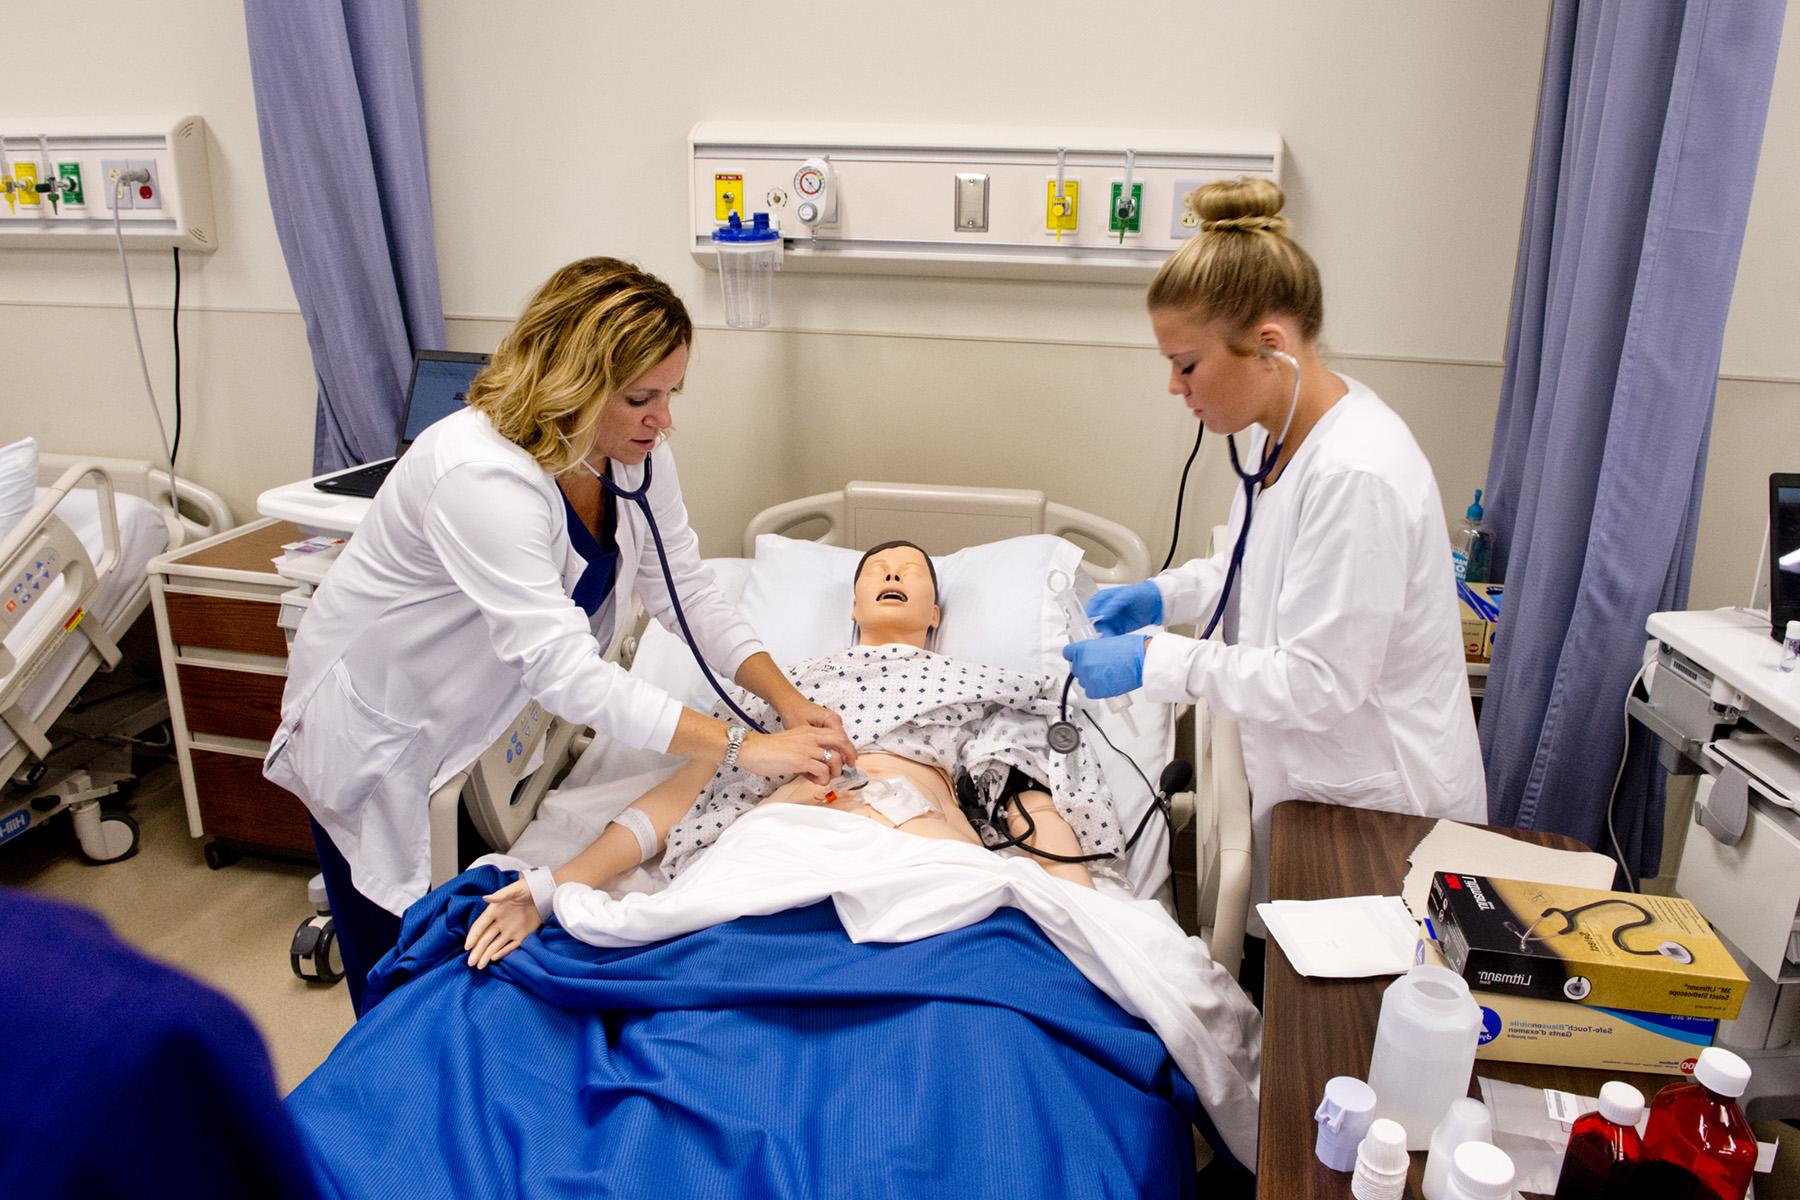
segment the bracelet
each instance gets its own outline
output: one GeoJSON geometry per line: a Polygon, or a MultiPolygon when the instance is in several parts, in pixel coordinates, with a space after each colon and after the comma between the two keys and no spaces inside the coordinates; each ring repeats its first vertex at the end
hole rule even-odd
{"type": "Polygon", "coordinates": [[[655,829],[650,819],[642,810],[635,808],[627,808],[610,822],[626,829],[634,835],[639,849],[638,864],[648,860],[657,854],[659,847],[659,840],[655,829]]]}
{"type": "Polygon", "coordinates": [[[541,920],[548,920],[552,914],[554,893],[556,886],[551,869],[543,866],[525,868],[521,875],[529,890],[541,920]]]}

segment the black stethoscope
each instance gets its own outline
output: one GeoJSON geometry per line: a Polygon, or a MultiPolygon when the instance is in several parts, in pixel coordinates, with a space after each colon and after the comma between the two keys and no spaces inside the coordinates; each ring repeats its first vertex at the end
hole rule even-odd
{"type": "MultiPolygon", "coordinates": [[[[1235,541],[1226,576],[1214,611],[1199,639],[1203,641],[1212,635],[1223,616],[1242,562],[1251,526],[1255,497],[1278,463],[1296,413],[1301,380],[1299,364],[1294,356],[1264,346],[1259,356],[1279,360],[1292,371],[1294,378],[1287,415],[1279,435],[1267,446],[1256,471],[1243,471],[1233,435],[1227,435],[1229,460],[1244,489],[1244,518],[1235,541]]],[[[1062,690],[1059,705],[1059,719],[1050,725],[1046,739],[1052,749],[1062,753],[1074,752],[1082,735],[1068,714],[1068,698],[1076,677],[1072,670],[1062,690]]]]}
{"type": "Polygon", "coordinates": [[[1616,898],[1608,898],[1567,909],[1548,907],[1523,931],[1514,922],[1506,922],[1505,929],[1519,937],[1521,950],[1532,941],[1543,941],[1574,932],[1577,927],[1577,919],[1581,914],[1603,906],[1616,904],[1630,908],[1637,912],[1639,919],[1616,927],[1611,933],[1611,940],[1618,949],[1632,955],[1648,957],[1661,956],[1684,965],[1693,963],[1695,956],[1691,950],[1677,941],[1667,940],[1652,949],[1640,949],[1625,945],[1624,936],[1629,931],[1654,924],[1654,916],[1635,902],[1616,898]],[[1563,928],[1544,934],[1537,933],[1538,925],[1554,914],[1563,920],[1563,928]]]}
{"type": "Polygon", "coordinates": [[[651,533],[667,591],[684,639],[697,665],[708,683],[725,704],[750,729],[766,735],[767,729],[747,714],[728,694],[713,674],[703,655],[689,626],[671,570],[664,542],[648,499],[648,492],[652,482],[652,459],[647,455],[644,460],[642,481],[636,489],[628,490],[618,485],[607,475],[597,470],[583,458],[582,463],[607,491],[617,498],[634,503],[641,512],[651,533]]]}

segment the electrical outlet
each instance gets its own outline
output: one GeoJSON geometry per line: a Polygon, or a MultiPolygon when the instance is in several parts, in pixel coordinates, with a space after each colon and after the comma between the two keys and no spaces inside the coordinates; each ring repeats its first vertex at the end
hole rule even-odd
{"type": "Polygon", "coordinates": [[[1066,211],[1059,211],[1056,179],[1052,176],[1047,179],[1044,231],[1047,235],[1072,234],[1078,230],[1080,185],[1078,180],[1065,178],[1063,188],[1066,211]]]}
{"type": "Polygon", "coordinates": [[[156,160],[129,160],[129,170],[147,172],[148,180],[144,182],[137,182],[130,185],[133,195],[133,208],[140,210],[162,208],[162,197],[156,160]]]}
{"type": "Polygon", "coordinates": [[[74,161],[57,162],[57,172],[63,203],[70,207],[81,207],[85,205],[85,199],[80,164],[74,161]]]}
{"type": "Polygon", "coordinates": [[[722,174],[714,174],[715,222],[726,223],[732,212],[737,212],[742,220],[749,215],[744,192],[744,178],[742,174],[722,174]]]}
{"type": "Polygon", "coordinates": [[[1198,178],[1175,179],[1171,215],[1170,236],[1178,240],[1188,238],[1199,232],[1200,220],[1195,206],[1196,192],[1210,180],[1198,178]]]}
{"type": "Polygon", "coordinates": [[[1139,182],[1133,182],[1131,192],[1131,212],[1121,220],[1120,209],[1124,182],[1120,180],[1111,183],[1111,202],[1109,206],[1109,232],[1113,234],[1135,234],[1141,232],[1143,185],[1139,182]]]}
{"type": "Polygon", "coordinates": [[[17,187],[19,203],[24,206],[39,206],[42,202],[41,195],[35,191],[38,167],[35,162],[18,161],[13,164],[13,175],[17,187]]]}
{"type": "Polygon", "coordinates": [[[101,174],[104,184],[105,206],[110,212],[116,206],[123,211],[134,208],[134,197],[132,188],[126,188],[121,195],[119,188],[119,177],[129,169],[130,165],[127,160],[107,159],[101,161],[101,174]]]}

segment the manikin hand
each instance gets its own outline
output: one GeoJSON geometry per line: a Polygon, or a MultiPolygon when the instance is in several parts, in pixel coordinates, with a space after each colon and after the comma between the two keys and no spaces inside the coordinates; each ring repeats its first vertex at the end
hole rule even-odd
{"type": "Polygon", "coordinates": [[[471,926],[463,948],[469,952],[468,965],[475,969],[482,969],[508,954],[542,923],[528,885],[521,878],[482,898],[489,904],[471,926]]]}

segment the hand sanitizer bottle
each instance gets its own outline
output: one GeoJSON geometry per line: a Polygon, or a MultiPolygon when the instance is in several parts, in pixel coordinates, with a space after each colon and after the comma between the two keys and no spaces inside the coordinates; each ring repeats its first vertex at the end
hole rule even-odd
{"type": "Polygon", "coordinates": [[[1790,620],[1786,626],[1779,667],[1782,672],[1792,673],[1800,662],[1800,620],[1790,620]]]}
{"type": "Polygon", "coordinates": [[[1491,546],[1491,536],[1483,527],[1484,509],[1480,502],[1483,494],[1482,489],[1476,489],[1473,503],[1465,511],[1465,523],[1456,530],[1453,540],[1453,562],[1457,578],[1468,583],[1488,582],[1489,577],[1489,565],[1491,546]]]}

